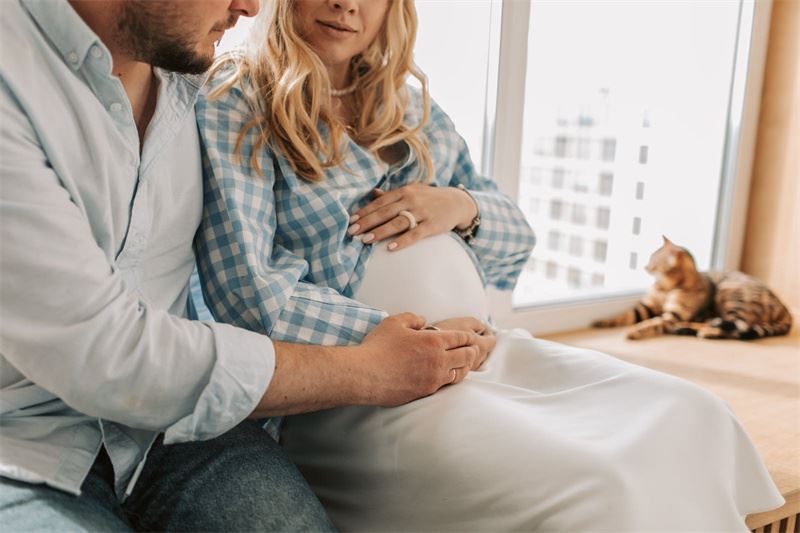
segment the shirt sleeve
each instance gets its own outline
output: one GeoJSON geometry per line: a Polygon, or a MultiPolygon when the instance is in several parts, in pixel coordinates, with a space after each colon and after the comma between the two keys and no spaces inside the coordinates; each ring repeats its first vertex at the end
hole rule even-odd
{"type": "Polygon", "coordinates": [[[200,277],[206,302],[217,320],[267,334],[274,340],[323,345],[357,344],[387,315],[384,311],[366,306],[331,289],[303,281],[309,267],[306,260],[275,242],[275,230],[278,223],[275,204],[276,162],[271,150],[263,147],[253,156],[252,147],[259,130],[252,128],[242,136],[240,156],[236,151],[238,136],[253,114],[241,91],[234,87],[218,99],[198,102],[197,115],[203,145],[205,205],[202,224],[195,243],[200,277]]]}
{"type": "Polygon", "coordinates": [[[463,185],[477,202],[481,218],[481,222],[471,246],[483,270],[487,283],[503,290],[513,289],[520,274],[531,253],[536,241],[535,235],[518,205],[500,191],[492,180],[480,175],[472,162],[466,142],[456,131],[452,121],[436,104],[432,102],[430,141],[435,160],[446,162],[437,170],[437,182],[453,187],[463,185]]]}
{"type": "Polygon", "coordinates": [[[269,338],[223,324],[205,324],[184,319],[154,308],[127,288],[113,262],[113,251],[104,250],[96,239],[78,191],[69,191],[49,163],[33,124],[4,81],[0,80],[0,219],[0,354],[22,374],[81,413],[136,428],[166,432],[166,442],[209,439],[223,433],[248,416],[260,400],[274,372],[274,351],[269,338]]]}

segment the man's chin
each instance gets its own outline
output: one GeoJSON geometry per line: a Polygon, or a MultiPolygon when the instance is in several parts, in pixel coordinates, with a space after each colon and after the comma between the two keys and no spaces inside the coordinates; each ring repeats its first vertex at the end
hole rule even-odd
{"type": "Polygon", "coordinates": [[[199,54],[195,52],[191,53],[176,51],[169,53],[161,54],[151,62],[154,66],[171,71],[186,74],[202,74],[208,71],[214,60],[214,52],[213,45],[208,53],[199,54]]]}

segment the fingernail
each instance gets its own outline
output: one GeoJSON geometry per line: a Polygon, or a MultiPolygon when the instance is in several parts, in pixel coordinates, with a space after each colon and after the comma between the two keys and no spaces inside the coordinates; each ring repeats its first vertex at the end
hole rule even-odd
{"type": "Polygon", "coordinates": [[[351,235],[355,234],[360,228],[360,225],[358,224],[353,224],[348,228],[347,233],[351,235]]]}
{"type": "Polygon", "coordinates": [[[349,223],[353,223],[360,219],[360,215],[356,214],[355,214],[351,216],[349,220],[349,223]]]}
{"type": "Polygon", "coordinates": [[[397,242],[393,242],[389,244],[388,247],[389,250],[393,250],[397,248],[398,245],[397,242]]]}
{"type": "Polygon", "coordinates": [[[368,243],[372,241],[374,237],[374,234],[370,233],[365,235],[362,237],[362,242],[364,243],[368,243]]]}

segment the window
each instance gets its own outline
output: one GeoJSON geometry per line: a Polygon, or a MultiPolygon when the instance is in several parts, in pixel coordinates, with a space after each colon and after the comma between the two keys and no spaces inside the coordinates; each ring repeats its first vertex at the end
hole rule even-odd
{"type": "Polygon", "coordinates": [[[552,174],[552,187],[555,189],[562,189],[564,186],[564,178],[565,174],[564,169],[559,167],[554,167],[552,174]]]}
{"type": "Polygon", "coordinates": [[[554,220],[558,220],[562,217],[562,213],[564,205],[562,201],[558,199],[553,199],[550,203],[550,218],[554,220]]]}
{"type": "Polygon", "coordinates": [[[602,160],[606,162],[612,162],[615,160],[616,146],[616,139],[602,139],[602,160]]]}
{"type": "Polygon", "coordinates": [[[613,191],[613,174],[609,172],[604,172],[599,175],[598,193],[603,196],[610,196],[613,191]]]}
{"type": "Polygon", "coordinates": [[[602,262],[606,262],[607,252],[607,241],[594,241],[593,256],[596,261],[602,262]]]}
{"type": "Polygon", "coordinates": [[[604,284],[605,278],[603,274],[601,273],[593,273],[592,276],[592,285],[596,287],[598,286],[602,286],[604,284]]]}
{"type": "Polygon", "coordinates": [[[598,229],[608,229],[610,224],[610,209],[606,207],[598,207],[596,214],[596,220],[595,224],[598,229]]]}
{"type": "Polygon", "coordinates": [[[558,251],[560,247],[560,242],[561,234],[555,230],[551,230],[548,234],[548,249],[554,251],[558,251]]]}
{"type": "Polygon", "coordinates": [[[575,288],[581,288],[581,271],[577,268],[572,266],[568,268],[567,275],[567,281],[569,285],[575,288]]]}
{"type": "Polygon", "coordinates": [[[548,261],[546,265],[546,277],[549,279],[556,279],[558,274],[558,264],[553,261],[548,261]]]}
{"type": "Polygon", "coordinates": [[[573,204],[572,209],[572,214],[571,219],[572,223],[582,225],[586,223],[586,207],[582,205],[578,204],[573,204]]]}
{"type": "Polygon", "coordinates": [[[641,231],[641,217],[634,217],[633,219],[633,223],[632,232],[634,235],[639,235],[641,231]]]}
{"type": "Polygon", "coordinates": [[[644,197],[644,192],[645,184],[642,182],[638,182],[636,183],[636,187],[635,198],[638,200],[642,200],[644,197]]]}
{"type": "Polygon", "coordinates": [[[645,164],[647,163],[648,153],[648,146],[642,145],[644,146],[640,146],[639,153],[639,164],[645,164]]]}
{"type": "Polygon", "coordinates": [[[629,269],[632,270],[636,270],[637,266],[637,262],[638,258],[637,253],[633,252],[630,252],[629,259],[629,269]]]}
{"type": "Polygon", "coordinates": [[[569,253],[574,256],[581,256],[583,253],[583,240],[580,236],[572,235],[569,242],[569,253]]]}
{"type": "Polygon", "coordinates": [[[566,157],[567,153],[567,145],[568,141],[566,137],[562,136],[558,136],[555,138],[554,151],[554,155],[557,157],[566,157]]]}

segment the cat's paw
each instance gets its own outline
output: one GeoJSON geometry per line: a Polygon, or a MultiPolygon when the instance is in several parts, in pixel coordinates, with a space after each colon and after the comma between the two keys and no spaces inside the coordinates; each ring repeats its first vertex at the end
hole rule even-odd
{"type": "Polygon", "coordinates": [[[645,332],[639,329],[633,329],[627,330],[625,337],[629,340],[639,340],[644,338],[648,336],[645,332]]]}
{"type": "Polygon", "coordinates": [[[698,329],[697,333],[697,337],[699,338],[714,339],[723,338],[725,335],[723,331],[719,328],[708,325],[702,327],[698,329]]]}

